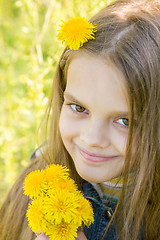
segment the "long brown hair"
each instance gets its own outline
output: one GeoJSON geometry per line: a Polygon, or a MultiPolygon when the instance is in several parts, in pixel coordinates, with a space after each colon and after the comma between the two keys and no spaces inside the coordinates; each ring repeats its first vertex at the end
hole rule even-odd
{"type": "MultiPolygon", "coordinates": [[[[103,9],[91,19],[91,22],[96,25],[97,31],[95,34],[95,39],[88,42],[78,51],[72,51],[66,48],[61,57],[57,69],[51,94],[49,105],[47,111],[47,121],[50,126],[46,146],[42,154],[43,159],[37,160],[28,168],[27,172],[37,168],[45,167],[45,163],[59,163],[69,167],[71,176],[75,179],[80,187],[83,181],[77,173],[72,160],[65,148],[61,139],[58,126],[61,109],[63,102],[63,94],[66,84],[67,67],[74,56],[82,51],[104,58],[110,59],[122,72],[125,76],[129,102],[129,132],[127,145],[126,158],[124,169],[124,182],[117,208],[109,226],[113,222],[117,223],[118,239],[129,240],[145,239],[150,240],[160,239],[160,223],[159,219],[160,211],[160,112],[159,108],[160,104],[160,5],[159,1],[153,0],[119,0],[103,9]],[[132,167],[132,182],[128,184],[128,175],[132,167]]],[[[2,208],[0,215],[0,230],[2,240],[17,239],[24,239],[24,232],[28,233],[27,239],[35,239],[26,226],[27,222],[22,229],[21,224],[24,220],[28,201],[22,196],[22,189],[18,198],[15,198],[17,191],[22,188],[22,184],[26,171],[12,190],[2,208]],[[23,201],[25,203],[23,208],[18,209],[18,201],[23,207],[23,201]],[[15,225],[16,213],[19,217],[15,225]]]]}

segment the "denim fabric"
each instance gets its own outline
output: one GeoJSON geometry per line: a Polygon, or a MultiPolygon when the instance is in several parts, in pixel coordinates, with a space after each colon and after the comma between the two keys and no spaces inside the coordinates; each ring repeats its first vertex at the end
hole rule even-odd
{"type": "MultiPolygon", "coordinates": [[[[84,227],[84,232],[87,238],[87,240],[102,240],[104,234],[106,229],[106,227],[110,220],[111,216],[113,213],[116,207],[116,204],[112,202],[109,202],[106,204],[103,203],[98,193],[92,185],[91,183],[85,182],[82,190],[86,199],[88,199],[91,203],[93,207],[94,215],[94,223],[90,225],[90,228],[84,227]]],[[[116,234],[115,227],[113,224],[104,238],[104,240],[112,240],[116,239],[116,234]]]]}

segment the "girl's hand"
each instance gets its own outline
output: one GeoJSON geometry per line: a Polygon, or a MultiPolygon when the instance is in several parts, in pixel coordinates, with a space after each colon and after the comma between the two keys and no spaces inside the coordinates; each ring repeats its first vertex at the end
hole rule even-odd
{"type": "Polygon", "coordinates": [[[87,239],[84,233],[82,232],[84,231],[79,231],[77,232],[77,236],[76,240],[87,240],[87,239]]]}
{"type": "Polygon", "coordinates": [[[40,234],[40,236],[39,234],[35,240],[49,240],[49,238],[50,237],[46,236],[46,234],[40,234]]]}
{"type": "MultiPolygon", "coordinates": [[[[82,231],[78,231],[77,233],[77,237],[76,240],[87,240],[86,236],[84,234],[82,231]]],[[[49,237],[44,234],[41,234],[38,236],[37,237],[35,240],[49,240],[49,237]]]]}

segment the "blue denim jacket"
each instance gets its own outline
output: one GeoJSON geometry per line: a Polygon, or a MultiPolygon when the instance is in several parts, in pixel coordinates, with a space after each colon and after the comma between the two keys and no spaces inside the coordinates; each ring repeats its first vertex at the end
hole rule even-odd
{"type": "MultiPolygon", "coordinates": [[[[116,207],[116,203],[111,202],[107,202],[107,204],[104,204],[101,199],[100,196],[96,190],[92,185],[91,183],[87,182],[85,182],[82,190],[86,199],[88,199],[91,203],[93,207],[94,215],[94,223],[90,225],[90,228],[84,227],[84,232],[87,238],[87,240],[102,240],[104,234],[106,229],[106,227],[110,220],[116,207]]],[[[112,240],[116,239],[116,230],[115,225],[112,225],[107,233],[104,238],[106,240],[112,240]]]]}

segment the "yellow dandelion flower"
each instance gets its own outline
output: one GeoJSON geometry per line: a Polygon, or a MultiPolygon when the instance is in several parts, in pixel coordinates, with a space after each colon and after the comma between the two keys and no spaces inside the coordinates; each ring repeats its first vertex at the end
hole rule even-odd
{"type": "Polygon", "coordinates": [[[29,203],[29,205],[26,216],[27,216],[28,220],[28,224],[32,230],[34,232],[38,231],[38,233],[42,233],[45,232],[46,228],[46,223],[42,209],[43,203],[43,198],[41,197],[39,197],[33,200],[32,201],[30,205],[29,203]]]}
{"type": "Polygon", "coordinates": [[[40,194],[42,189],[41,187],[44,181],[44,172],[43,170],[39,171],[41,170],[37,170],[32,172],[27,175],[24,181],[23,187],[24,191],[24,194],[30,197],[31,198],[35,198],[40,194]]]}
{"type": "MultiPolygon", "coordinates": [[[[94,222],[94,216],[92,206],[90,202],[85,198],[84,198],[82,194],[79,194],[79,205],[78,210],[79,214],[79,218],[82,219],[82,220],[84,224],[85,225],[89,226],[90,224],[94,222]]],[[[78,219],[78,216],[77,217],[78,219]]]]}
{"type": "Polygon", "coordinates": [[[72,223],[61,223],[63,224],[55,225],[51,225],[47,228],[46,233],[49,237],[50,240],[75,240],[75,239],[77,236],[77,229],[78,227],[72,223]]]}
{"type": "Polygon", "coordinates": [[[59,40],[62,40],[65,44],[65,46],[69,46],[70,49],[77,50],[86,42],[90,39],[94,39],[95,27],[92,23],[88,22],[83,16],[83,18],[79,17],[75,17],[66,22],[62,21],[63,23],[64,24],[60,25],[61,29],[57,36],[59,40]]]}
{"type": "Polygon", "coordinates": [[[64,166],[63,166],[56,164],[58,165],[52,164],[48,166],[45,170],[45,179],[47,184],[51,182],[60,180],[61,179],[67,179],[69,175],[68,171],[70,171],[64,166]]]}
{"type": "Polygon", "coordinates": [[[77,228],[83,223],[88,226],[93,222],[93,211],[91,205],[88,200],[84,198],[82,193],[79,191],[77,186],[73,180],[69,178],[68,168],[62,166],[53,164],[48,166],[45,170],[38,170],[34,171],[27,175],[26,179],[25,179],[23,188],[25,194],[31,196],[29,197],[34,198],[28,208],[27,212],[27,216],[29,225],[33,232],[43,233],[45,232],[52,239],[62,240],[75,239],[76,235],[77,228]]]}
{"type": "Polygon", "coordinates": [[[52,185],[53,190],[53,192],[55,188],[57,191],[60,190],[65,190],[65,189],[70,192],[73,192],[78,190],[77,186],[74,181],[74,180],[67,178],[69,179],[63,180],[63,179],[56,182],[52,185]]]}
{"type": "Polygon", "coordinates": [[[63,222],[70,223],[73,219],[76,223],[76,217],[78,214],[77,210],[78,208],[78,204],[77,197],[75,193],[72,193],[66,190],[57,190],[59,191],[55,191],[54,194],[50,194],[50,196],[45,197],[44,200],[43,211],[45,215],[45,219],[52,224],[60,224],[63,222]]]}

